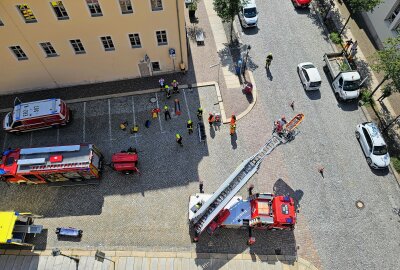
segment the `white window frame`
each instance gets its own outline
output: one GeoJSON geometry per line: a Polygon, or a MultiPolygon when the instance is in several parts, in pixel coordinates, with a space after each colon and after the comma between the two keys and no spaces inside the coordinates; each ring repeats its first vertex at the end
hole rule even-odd
{"type": "Polygon", "coordinates": [[[163,46],[168,45],[168,35],[166,30],[156,30],[156,41],[158,46],[163,46]],[[165,32],[165,36],[166,42],[159,43],[158,39],[158,35],[157,32],[165,32]]]}
{"type": "Polygon", "coordinates": [[[160,61],[156,60],[158,61],[151,61],[150,65],[151,63],[151,71],[154,72],[161,72],[162,70],[161,66],[160,61]],[[159,70],[154,70],[153,67],[153,63],[158,63],[159,67],[159,70]]]}
{"type": "Polygon", "coordinates": [[[86,51],[80,39],[71,39],[73,40],[69,40],[74,52],[76,53],[74,54],[86,54],[86,51]],[[77,48],[78,50],[74,49],[77,48]]]}
{"type": "Polygon", "coordinates": [[[9,47],[11,51],[12,51],[14,55],[17,59],[19,61],[23,60],[27,60],[28,58],[24,51],[22,49],[19,45],[14,45],[16,46],[11,46],[9,47]],[[17,55],[19,54],[20,56],[17,55]]]}
{"type": "Polygon", "coordinates": [[[42,48],[45,53],[47,57],[54,57],[59,56],[53,46],[50,42],[43,42],[39,43],[40,47],[42,48]]]}
{"type": "Polygon", "coordinates": [[[100,1],[101,0],[85,0],[85,2],[91,16],[92,17],[98,17],[103,16],[103,12],[101,8],[100,1]],[[92,13],[90,7],[91,4],[96,11],[96,13],[92,13]],[[98,7],[97,9],[96,5],[97,3],[98,7]]]}
{"type": "Polygon", "coordinates": [[[150,6],[152,11],[156,12],[159,11],[163,11],[164,9],[163,1],[161,0],[149,0],[150,2],[150,6]],[[160,3],[162,5],[160,6],[155,6],[153,7],[153,1],[155,1],[154,3],[156,4],[160,3]]]}
{"type": "Polygon", "coordinates": [[[128,33],[128,38],[132,48],[142,48],[142,42],[140,37],[140,33],[130,33],[129,35],[128,33]],[[139,39],[139,43],[141,44],[137,45],[136,43],[136,39],[134,39],[135,35],[137,35],[139,39]],[[136,44],[133,44],[131,36],[132,35],[135,42],[134,43],[136,44]]]}
{"type": "Polygon", "coordinates": [[[133,9],[132,0],[117,0],[121,10],[121,12],[123,15],[127,14],[131,14],[133,13],[133,9]],[[130,10],[128,9],[129,5],[131,9],[130,10]],[[123,4],[120,2],[124,2],[124,4],[123,4]],[[125,10],[123,9],[124,7],[125,9],[125,10]]]}
{"type": "Polygon", "coordinates": [[[101,37],[100,38],[101,44],[102,44],[105,51],[115,51],[114,41],[113,43],[112,38],[111,36],[103,36],[101,37]],[[104,42],[103,39],[104,38],[107,43],[107,47],[106,47],[104,42]],[[111,43],[112,46],[110,46],[110,41],[111,43]]]}
{"type": "Polygon", "coordinates": [[[37,21],[37,19],[32,10],[27,4],[17,4],[16,7],[21,15],[25,22],[26,23],[36,23],[37,21]],[[26,17],[24,14],[24,11],[30,12],[32,17],[33,17],[32,19],[28,19],[28,17],[29,13],[28,13],[26,17]],[[23,10],[21,10],[21,6],[22,7],[26,8],[23,10]]]}
{"type": "Polygon", "coordinates": [[[397,3],[397,5],[388,15],[386,19],[389,23],[392,23],[400,13],[400,3],[397,3]]]}
{"type": "Polygon", "coordinates": [[[67,12],[65,7],[62,1],[51,1],[50,4],[54,12],[54,13],[58,20],[68,20],[69,18],[68,12],[67,12]],[[59,18],[57,11],[56,10],[56,8],[61,15],[59,18]],[[55,6],[52,4],[54,3],[58,4],[55,6]]]}

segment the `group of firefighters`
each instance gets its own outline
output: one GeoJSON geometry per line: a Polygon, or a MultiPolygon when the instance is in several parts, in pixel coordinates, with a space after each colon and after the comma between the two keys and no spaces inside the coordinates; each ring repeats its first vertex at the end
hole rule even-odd
{"type": "MultiPolygon", "coordinates": [[[[171,96],[171,90],[168,84],[165,84],[165,80],[162,78],[160,78],[159,81],[160,90],[162,91],[164,90],[166,94],[166,98],[169,99],[171,96]]],[[[178,89],[179,84],[176,79],[171,82],[171,84],[173,88],[173,93],[179,93],[179,87],[178,89]]]]}

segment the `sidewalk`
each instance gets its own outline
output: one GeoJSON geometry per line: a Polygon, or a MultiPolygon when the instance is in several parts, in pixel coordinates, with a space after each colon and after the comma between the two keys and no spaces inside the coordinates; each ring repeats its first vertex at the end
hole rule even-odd
{"type": "Polygon", "coordinates": [[[311,263],[301,258],[296,258],[292,256],[274,255],[236,254],[229,254],[177,252],[154,252],[132,251],[105,251],[106,259],[102,262],[95,260],[95,255],[96,251],[84,251],[80,250],[68,251],[62,251],[62,254],[68,256],[80,259],[78,264],[72,259],[61,255],[55,257],[51,255],[52,251],[48,250],[40,252],[36,252],[13,250],[0,250],[0,265],[0,269],[15,270],[38,270],[53,269],[57,270],[88,269],[95,270],[99,269],[110,270],[119,270],[148,269],[161,270],[172,269],[176,270],[215,269],[243,269],[274,270],[318,270],[311,263]]]}

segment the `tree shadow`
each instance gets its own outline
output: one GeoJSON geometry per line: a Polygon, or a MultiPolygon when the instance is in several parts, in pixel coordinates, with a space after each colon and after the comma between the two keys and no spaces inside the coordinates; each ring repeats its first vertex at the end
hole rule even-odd
{"type": "Polygon", "coordinates": [[[370,71],[369,65],[365,60],[358,58],[357,57],[354,61],[354,62],[361,77],[361,81],[362,81],[366,78],[367,78],[363,83],[366,87],[370,88],[372,84],[371,73],[371,69],[370,71]]]}

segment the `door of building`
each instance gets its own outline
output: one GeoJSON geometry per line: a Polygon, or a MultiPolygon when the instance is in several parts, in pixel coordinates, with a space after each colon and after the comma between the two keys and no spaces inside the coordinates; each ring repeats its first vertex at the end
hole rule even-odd
{"type": "Polygon", "coordinates": [[[139,69],[140,71],[141,77],[146,77],[151,76],[151,72],[149,66],[150,65],[146,62],[143,62],[138,64],[139,65],[139,69]]]}

